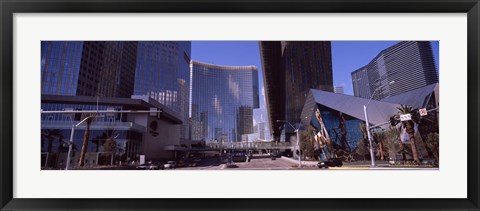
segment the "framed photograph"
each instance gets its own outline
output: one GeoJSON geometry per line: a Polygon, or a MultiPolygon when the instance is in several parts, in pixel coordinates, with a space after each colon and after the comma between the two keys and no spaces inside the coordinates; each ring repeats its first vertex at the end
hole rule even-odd
{"type": "Polygon", "coordinates": [[[1,81],[0,210],[42,210],[61,209],[106,210],[128,209],[135,210],[362,210],[380,209],[393,210],[479,210],[478,143],[479,17],[480,7],[477,0],[392,1],[255,1],[251,2],[191,0],[177,2],[158,0],[139,2],[124,0],[78,2],[56,1],[1,1],[1,81]]]}

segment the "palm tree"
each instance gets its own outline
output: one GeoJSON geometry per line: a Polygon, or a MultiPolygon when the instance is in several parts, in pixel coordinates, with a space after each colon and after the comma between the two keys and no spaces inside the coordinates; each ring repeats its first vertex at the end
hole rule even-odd
{"type": "Polygon", "coordinates": [[[302,157],[316,158],[315,157],[315,148],[312,135],[310,134],[314,134],[313,129],[309,128],[306,130],[302,130],[300,134],[300,148],[302,153],[302,157]]]}
{"type": "MultiPolygon", "coordinates": [[[[409,144],[410,142],[413,158],[415,162],[419,162],[419,158],[418,153],[416,146],[416,143],[414,133],[414,124],[413,120],[410,120],[406,121],[402,121],[402,124],[409,136],[409,144]]],[[[411,114],[413,111],[414,110],[411,106],[401,105],[401,107],[397,108],[399,110],[399,114],[411,114]]]]}
{"type": "Polygon", "coordinates": [[[96,146],[96,152],[99,152],[99,149],[100,145],[103,145],[108,137],[108,136],[106,132],[103,132],[102,135],[99,135],[95,137],[92,141],[96,146]]]}
{"type": "Polygon", "coordinates": [[[90,133],[90,126],[93,121],[93,116],[94,115],[85,113],[86,114],[82,114],[82,119],[85,119],[86,127],[84,135],[83,142],[80,154],[80,157],[78,165],[79,167],[84,166],[85,155],[87,150],[89,137],[90,133]]]}
{"type": "Polygon", "coordinates": [[[389,157],[395,160],[396,160],[396,154],[403,148],[401,148],[403,145],[400,138],[400,131],[397,127],[391,126],[385,133],[385,140],[383,141],[385,145],[388,150],[388,153],[389,157]]]}
{"type": "Polygon", "coordinates": [[[63,140],[63,136],[60,130],[58,129],[49,129],[44,133],[42,133],[42,137],[43,135],[48,141],[47,150],[48,154],[48,158],[47,163],[50,164],[50,162],[52,159],[52,154],[51,156],[52,148],[52,147],[54,139],[58,139],[60,142],[62,138],[63,140]]]}
{"type": "Polygon", "coordinates": [[[47,152],[50,153],[51,153],[52,149],[52,144],[54,139],[58,139],[63,138],[61,131],[58,129],[50,129],[46,130],[46,133],[41,134],[48,139],[47,152]]]}
{"type": "Polygon", "coordinates": [[[370,154],[370,152],[368,148],[369,146],[368,139],[368,135],[366,130],[366,126],[364,122],[360,122],[359,126],[362,133],[362,138],[358,141],[357,146],[356,153],[362,156],[363,158],[364,161],[365,159],[365,157],[370,154]]]}

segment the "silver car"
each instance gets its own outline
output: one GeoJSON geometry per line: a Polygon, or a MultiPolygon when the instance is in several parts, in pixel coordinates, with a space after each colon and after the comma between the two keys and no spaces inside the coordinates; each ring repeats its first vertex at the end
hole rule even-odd
{"type": "Polygon", "coordinates": [[[175,169],[176,167],[176,162],[174,161],[168,161],[165,165],[164,163],[164,168],[167,169],[175,169]]]}

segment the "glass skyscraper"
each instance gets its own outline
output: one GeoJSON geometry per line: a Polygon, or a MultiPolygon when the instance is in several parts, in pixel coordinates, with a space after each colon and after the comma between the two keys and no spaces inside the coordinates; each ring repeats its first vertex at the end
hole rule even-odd
{"type": "MultiPolygon", "coordinates": [[[[331,42],[327,41],[260,41],[260,50],[262,62],[267,106],[270,122],[270,127],[275,139],[279,140],[281,132],[280,128],[285,124],[281,122],[277,122],[277,120],[286,120],[292,124],[300,123],[300,115],[307,95],[310,89],[316,89],[333,92],[332,60],[331,49],[331,42]]],[[[294,135],[292,127],[285,127],[289,135],[294,135]]]]}
{"type": "MultiPolygon", "coordinates": [[[[115,137],[116,153],[122,154],[117,160],[128,161],[139,160],[139,155],[143,154],[152,159],[170,158],[175,154],[170,150],[165,149],[166,146],[178,146],[184,144],[188,137],[189,111],[190,62],[191,42],[170,42],[156,41],[148,42],[126,41],[41,41],[41,84],[42,102],[41,107],[43,111],[82,110],[142,110],[154,108],[163,110],[160,118],[139,114],[109,114],[96,118],[90,129],[87,145],[83,145],[83,139],[85,131],[82,127],[77,128],[74,139],[77,153],[80,147],[86,149],[85,165],[96,165],[104,162],[96,154],[105,152],[103,146],[108,136],[115,137]],[[158,128],[154,124],[164,124],[158,128]],[[158,132],[163,134],[157,138],[158,132]]],[[[42,114],[42,166],[56,168],[65,164],[65,149],[60,141],[68,138],[71,126],[74,122],[83,120],[82,114],[77,113],[72,115],[60,114],[42,114]]],[[[79,162],[78,153],[73,156],[71,163],[79,162]]]]}
{"type": "Polygon", "coordinates": [[[83,46],[84,42],[78,41],[67,42],[59,41],[45,42],[41,42],[41,94],[62,95],[68,95],[72,96],[76,95],[80,66],[82,58],[83,46]]]}
{"type": "Polygon", "coordinates": [[[191,61],[191,106],[190,113],[192,125],[192,139],[197,140],[233,142],[242,140],[240,138],[243,133],[253,133],[253,109],[259,107],[258,71],[256,66],[226,66],[204,63],[196,61],[191,61]]]}
{"type": "Polygon", "coordinates": [[[354,95],[365,98],[370,98],[375,90],[382,86],[375,94],[372,99],[382,99],[387,97],[396,95],[422,87],[431,84],[438,83],[438,75],[433,56],[432,48],[429,41],[403,41],[382,51],[366,65],[358,69],[351,73],[354,95]],[[393,80],[395,82],[390,84],[393,80]]]}
{"type": "Polygon", "coordinates": [[[134,95],[146,95],[156,100],[176,112],[180,114],[183,122],[181,132],[181,138],[185,140],[189,139],[188,135],[189,109],[189,100],[190,69],[189,67],[191,51],[191,42],[187,41],[140,41],[138,44],[135,82],[134,95]]]}
{"type": "Polygon", "coordinates": [[[185,41],[78,41],[42,41],[41,46],[41,84],[42,94],[53,95],[86,96],[129,98],[133,95],[146,95],[158,101],[180,115],[183,122],[181,133],[182,139],[188,139],[189,98],[190,70],[189,66],[191,51],[191,41],[185,41]]]}
{"type": "Polygon", "coordinates": [[[135,76],[135,70],[137,42],[105,41],[43,41],[41,44],[41,82],[42,94],[57,95],[82,96],[118,97],[129,98],[133,93],[133,79],[135,76]]]}

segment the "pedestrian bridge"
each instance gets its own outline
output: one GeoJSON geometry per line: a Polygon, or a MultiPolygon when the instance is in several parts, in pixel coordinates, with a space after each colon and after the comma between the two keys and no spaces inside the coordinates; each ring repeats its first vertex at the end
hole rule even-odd
{"type": "Polygon", "coordinates": [[[275,142],[232,142],[228,143],[207,143],[205,148],[198,148],[196,149],[192,148],[192,150],[205,151],[209,151],[209,150],[213,151],[220,150],[280,150],[291,149],[293,150],[296,146],[295,142],[293,145],[291,142],[279,142],[281,143],[275,142]]]}

